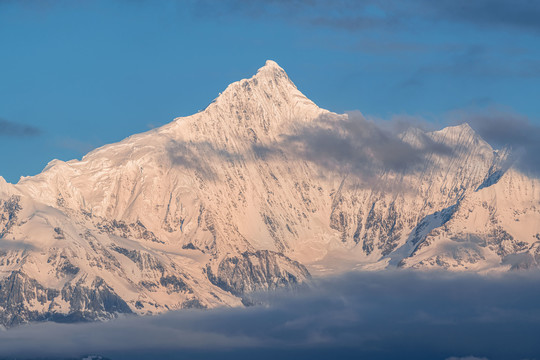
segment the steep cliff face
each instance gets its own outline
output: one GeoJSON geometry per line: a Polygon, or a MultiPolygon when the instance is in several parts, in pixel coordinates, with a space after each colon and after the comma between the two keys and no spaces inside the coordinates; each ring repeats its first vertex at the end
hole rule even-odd
{"type": "Polygon", "coordinates": [[[540,225],[538,221],[540,217],[540,182],[536,179],[532,179],[511,168],[503,174],[495,183],[487,187],[481,187],[472,192],[456,205],[452,215],[442,227],[431,230],[427,233],[410,258],[404,260],[403,264],[416,268],[441,268],[453,270],[465,270],[484,271],[500,267],[507,269],[519,269],[538,268],[540,237],[540,225]]]}
{"type": "Polygon", "coordinates": [[[508,152],[494,150],[466,124],[432,132],[410,129],[398,137],[407,149],[419,150],[413,167],[373,167],[369,179],[360,171],[347,171],[318,156],[317,138],[311,156],[305,156],[305,129],[328,131],[349,118],[320,109],[300,92],[276,63],[269,61],[252,78],[233,83],[203,111],[188,117],[176,119],[168,125],[92,151],[79,161],[52,161],[39,176],[23,178],[15,186],[0,179],[0,267],[2,282],[0,305],[4,310],[3,325],[43,319],[103,319],[119,313],[149,314],[186,307],[240,306],[246,293],[305,283],[311,275],[345,270],[396,267],[432,268],[440,267],[452,270],[502,270],[535,266],[539,256],[540,224],[538,181],[511,169],[508,152]]]}

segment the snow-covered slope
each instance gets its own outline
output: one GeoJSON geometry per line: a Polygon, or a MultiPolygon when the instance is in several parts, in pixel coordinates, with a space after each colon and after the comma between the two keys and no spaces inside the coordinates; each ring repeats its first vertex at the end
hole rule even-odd
{"type": "Polygon", "coordinates": [[[538,180],[526,176],[509,167],[509,153],[494,150],[466,124],[426,133],[412,128],[399,136],[412,149],[423,149],[421,160],[411,169],[376,169],[377,184],[369,183],[361,173],[337,170],[302,154],[289,144],[289,139],[301,139],[302,130],[346,122],[348,118],[319,108],[299,91],[277,64],[269,60],[252,78],[233,83],[202,112],[90,152],[79,161],[52,161],[42,173],[10,185],[0,178],[0,290],[1,324],[11,325],[26,321],[48,319],[59,320],[104,319],[120,313],[150,314],[185,307],[240,306],[248,292],[304,283],[312,275],[352,269],[377,269],[400,266],[420,268],[442,267],[453,270],[503,270],[535,266],[540,256],[540,196],[538,180]],[[434,144],[450,151],[428,151],[434,144]]]}

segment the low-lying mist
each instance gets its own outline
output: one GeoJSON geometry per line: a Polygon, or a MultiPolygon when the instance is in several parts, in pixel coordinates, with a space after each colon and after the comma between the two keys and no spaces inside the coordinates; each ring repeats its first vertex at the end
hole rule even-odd
{"type": "Polygon", "coordinates": [[[111,359],[233,359],[246,358],[269,359],[477,359],[532,359],[540,353],[538,338],[540,331],[540,273],[513,273],[496,276],[400,271],[379,273],[349,273],[342,276],[315,280],[311,286],[293,291],[258,294],[254,297],[259,305],[243,308],[223,308],[211,310],[186,310],[170,312],[159,316],[129,317],[101,323],[68,324],[46,323],[26,325],[0,332],[0,357],[33,358],[62,358],[77,357],[87,354],[99,354],[111,359]]]}

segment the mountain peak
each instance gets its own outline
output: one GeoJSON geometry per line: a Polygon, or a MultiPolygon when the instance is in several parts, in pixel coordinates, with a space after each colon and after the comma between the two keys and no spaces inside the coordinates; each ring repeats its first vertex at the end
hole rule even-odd
{"type": "Polygon", "coordinates": [[[232,83],[214,100],[219,100],[223,98],[228,98],[224,94],[234,93],[236,98],[236,94],[240,89],[241,93],[245,90],[249,92],[257,88],[265,87],[271,92],[270,88],[275,89],[277,85],[286,88],[291,88],[297,91],[296,87],[289,78],[284,69],[279,66],[275,61],[267,60],[264,65],[257,70],[256,74],[249,78],[246,78],[232,83]]]}
{"type": "Polygon", "coordinates": [[[450,126],[450,128],[455,128],[456,131],[465,132],[470,132],[474,133],[475,132],[473,128],[466,122],[464,122],[458,125],[450,126]]]}
{"type": "Polygon", "coordinates": [[[265,79],[272,80],[281,81],[285,80],[285,82],[292,84],[292,83],[284,69],[279,66],[275,61],[271,60],[267,60],[264,66],[258,69],[257,73],[253,77],[252,79],[265,79]]]}
{"type": "Polygon", "coordinates": [[[274,61],[269,59],[267,60],[266,61],[264,67],[273,68],[271,67],[276,68],[283,69],[274,61]]]}
{"type": "MultiPolygon", "coordinates": [[[[316,118],[323,110],[319,108],[310,100],[301,93],[290,79],[284,69],[279,66],[275,61],[267,60],[264,66],[258,69],[257,73],[251,77],[237,81],[229,85],[213,102],[206,110],[207,113],[218,112],[221,117],[226,113],[230,113],[231,119],[238,121],[238,112],[246,113],[249,109],[253,114],[263,112],[264,116],[273,115],[267,121],[274,123],[288,122],[292,119],[309,118],[316,118]]],[[[226,123],[234,123],[230,121],[226,123]]]]}
{"type": "Polygon", "coordinates": [[[474,132],[474,131],[470,125],[466,122],[464,122],[460,124],[455,126],[455,127],[461,131],[470,132],[474,132]]]}
{"type": "Polygon", "coordinates": [[[478,136],[474,130],[468,123],[464,122],[464,123],[458,125],[450,126],[446,127],[439,131],[441,133],[454,136],[461,136],[478,137],[478,136]]]}
{"type": "Polygon", "coordinates": [[[259,72],[270,71],[277,71],[284,72],[284,69],[279,66],[275,61],[271,60],[266,60],[265,65],[262,67],[258,69],[258,74],[259,72]]]}

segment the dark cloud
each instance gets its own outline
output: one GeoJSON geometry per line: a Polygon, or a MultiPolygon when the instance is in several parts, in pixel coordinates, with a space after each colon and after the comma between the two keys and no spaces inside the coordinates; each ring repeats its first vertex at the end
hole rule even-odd
{"type": "Polygon", "coordinates": [[[220,2],[219,6],[215,6],[215,2],[203,0],[196,3],[195,13],[201,16],[229,17],[235,15],[250,16],[256,18],[293,21],[299,25],[319,26],[343,29],[353,31],[375,28],[385,28],[397,26],[403,22],[398,11],[389,12],[374,0],[363,1],[341,0],[334,1],[316,0],[257,0],[253,1],[241,0],[227,0],[220,2]]]}
{"type": "Polygon", "coordinates": [[[322,117],[310,124],[302,126],[296,134],[286,137],[284,144],[288,147],[290,152],[329,169],[347,173],[353,173],[367,177],[387,170],[401,172],[413,172],[423,163],[427,154],[436,154],[444,156],[452,155],[452,150],[443,144],[435,142],[421,131],[412,130],[413,126],[418,124],[405,117],[396,117],[393,121],[383,125],[379,122],[367,119],[358,112],[348,113],[347,118],[322,117]],[[409,129],[414,132],[419,145],[415,146],[402,140],[402,132],[409,129]]]}
{"type": "MultiPolygon", "coordinates": [[[[387,56],[398,53],[409,56],[413,53],[437,54],[437,57],[426,56],[418,62],[418,69],[414,69],[409,76],[399,82],[400,87],[413,88],[423,85],[427,77],[442,74],[490,78],[511,77],[525,78],[540,77],[540,65],[532,47],[522,48],[518,44],[524,39],[523,34],[537,35],[540,30],[540,2],[527,0],[512,1],[508,0],[443,0],[439,1],[423,0],[400,1],[396,0],[385,1],[369,0],[365,1],[349,0],[293,0],[289,1],[273,0],[226,0],[219,3],[204,0],[194,3],[194,13],[203,18],[218,18],[226,21],[247,18],[268,22],[284,22],[298,26],[330,29],[358,33],[356,44],[352,46],[339,37],[325,46],[341,48],[356,52],[387,56]],[[516,42],[501,37],[500,32],[518,31],[516,42]],[[432,42],[424,34],[440,34],[443,40],[432,42]],[[479,32],[486,35],[484,40],[478,40],[475,35],[479,32]],[[455,43],[447,43],[448,35],[453,33],[455,43]],[[502,39],[495,43],[492,39],[502,39]]],[[[376,66],[386,66],[384,58],[376,66]]],[[[405,77],[408,69],[401,69],[405,77]]]]}
{"type": "Polygon", "coordinates": [[[416,359],[517,359],[532,358],[540,352],[537,336],[540,326],[540,308],[537,304],[540,291],[538,274],[508,274],[496,277],[400,271],[378,273],[351,273],[339,277],[319,279],[311,287],[283,293],[260,294],[257,298],[261,305],[245,308],[225,308],[203,311],[189,310],[172,312],[154,317],[130,317],[104,323],[70,324],[45,323],[20,327],[0,332],[0,356],[41,357],[78,356],[89,353],[98,353],[112,359],[248,359],[416,359]]]}
{"type": "Polygon", "coordinates": [[[290,159],[305,160],[315,164],[323,170],[356,175],[365,183],[373,182],[381,186],[380,173],[387,171],[409,173],[422,170],[425,165],[426,155],[452,156],[454,150],[441,143],[435,142],[420,129],[429,126],[422,120],[414,117],[402,116],[395,116],[389,121],[367,119],[359,112],[352,112],[344,116],[329,115],[322,116],[310,123],[298,122],[291,127],[295,129],[291,134],[282,136],[277,141],[262,145],[254,140],[239,152],[217,147],[209,142],[191,142],[171,141],[167,147],[167,154],[171,164],[195,171],[204,178],[210,180],[219,180],[217,166],[229,162],[240,163],[264,160],[265,161],[290,159]],[[403,133],[411,130],[417,142],[414,146],[402,139],[403,133]]]}
{"type": "Polygon", "coordinates": [[[258,0],[251,1],[242,0],[226,0],[217,5],[212,1],[199,1],[195,3],[196,13],[202,16],[229,16],[233,14],[238,14],[261,18],[294,19],[297,23],[338,28],[352,31],[356,31],[374,28],[382,29],[403,28],[411,28],[417,26],[418,21],[432,23],[442,21],[488,27],[496,30],[503,27],[535,32],[540,30],[540,3],[528,0],[479,0],[475,1],[463,0],[443,0],[439,1],[423,0],[414,0],[405,2],[396,0],[385,1],[369,0],[364,1],[348,0],[258,0]]]}
{"type": "Polygon", "coordinates": [[[526,117],[513,112],[492,108],[479,111],[459,111],[452,115],[456,122],[468,122],[471,126],[480,136],[494,147],[499,148],[509,147],[516,157],[516,161],[515,166],[528,173],[540,175],[540,125],[533,123],[526,117]]]}
{"type": "Polygon", "coordinates": [[[540,16],[540,3],[536,1],[526,0],[478,0],[474,1],[460,0],[445,0],[439,1],[419,0],[420,6],[425,6],[428,13],[433,14],[435,18],[451,21],[466,22],[474,25],[487,26],[498,28],[504,26],[524,30],[529,30],[540,31],[540,23],[538,19],[540,16]]]}
{"type": "Polygon", "coordinates": [[[511,60],[504,62],[497,61],[500,54],[497,53],[500,49],[491,49],[485,46],[477,45],[471,45],[469,46],[463,46],[449,53],[445,60],[422,66],[413,73],[408,79],[401,83],[402,87],[421,85],[423,81],[429,76],[440,74],[448,74],[457,76],[478,77],[489,79],[506,77],[523,78],[527,79],[540,76],[540,62],[532,59],[522,59],[519,57],[511,57],[511,60]]]}
{"type": "Polygon", "coordinates": [[[36,136],[41,134],[41,130],[35,127],[10,121],[0,118],[0,136],[13,137],[25,137],[36,136]]]}

